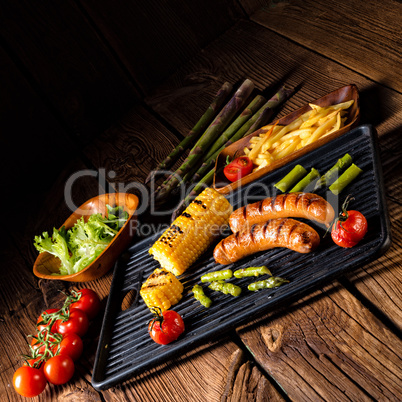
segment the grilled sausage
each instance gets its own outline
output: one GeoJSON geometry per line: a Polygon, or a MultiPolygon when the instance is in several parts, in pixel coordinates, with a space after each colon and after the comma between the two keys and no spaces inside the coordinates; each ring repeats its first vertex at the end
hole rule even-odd
{"type": "Polygon", "coordinates": [[[261,223],[271,219],[289,217],[294,217],[310,219],[324,224],[328,227],[329,223],[333,221],[335,213],[333,207],[323,198],[315,194],[298,192],[300,193],[296,193],[282,194],[275,197],[271,197],[242,207],[234,211],[229,218],[229,223],[233,233],[238,232],[244,225],[252,225],[256,223],[261,223]]]}
{"type": "Polygon", "coordinates": [[[307,224],[298,221],[290,218],[281,218],[277,219],[273,219],[261,224],[255,224],[249,227],[245,227],[240,231],[235,233],[220,241],[214,249],[214,258],[216,262],[224,265],[232,263],[254,253],[277,247],[285,247],[300,253],[308,253],[315,249],[320,243],[320,238],[317,232],[307,224]]]}

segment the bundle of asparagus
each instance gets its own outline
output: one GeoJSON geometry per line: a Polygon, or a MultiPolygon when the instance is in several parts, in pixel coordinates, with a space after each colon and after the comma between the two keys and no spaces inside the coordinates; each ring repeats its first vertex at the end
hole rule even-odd
{"type": "Polygon", "coordinates": [[[225,82],[208,109],[190,132],[184,139],[169,155],[164,161],[160,163],[156,171],[151,172],[146,181],[150,181],[158,170],[165,170],[171,167],[184,152],[193,145],[182,165],[161,184],[157,189],[154,196],[157,203],[162,203],[181,185],[186,184],[190,189],[193,185],[192,190],[186,198],[181,201],[172,218],[183,210],[200,192],[211,184],[215,171],[214,165],[217,157],[223,148],[260,128],[268,123],[273,114],[275,109],[291,95],[292,91],[283,87],[268,101],[261,95],[256,95],[243,110],[243,108],[254,89],[254,84],[247,78],[217,115],[219,107],[223,104],[231,89],[231,85],[225,82]]]}
{"type": "Polygon", "coordinates": [[[156,190],[155,201],[158,203],[165,201],[169,196],[173,189],[179,184],[182,177],[191,170],[202,157],[217,138],[228,125],[237,112],[242,109],[242,108],[254,89],[254,85],[251,80],[246,79],[238,89],[230,100],[220,112],[191,150],[187,157],[181,166],[156,190]]]}
{"type": "Polygon", "coordinates": [[[212,121],[215,117],[223,104],[228,97],[233,88],[232,84],[225,82],[215,96],[212,102],[206,111],[201,117],[194,127],[192,128],[186,136],[168,156],[158,165],[156,169],[150,172],[145,181],[146,184],[152,180],[155,176],[156,172],[166,170],[172,167],[174,164],[187,149],[195,143],[195,142],[212,121]]]}

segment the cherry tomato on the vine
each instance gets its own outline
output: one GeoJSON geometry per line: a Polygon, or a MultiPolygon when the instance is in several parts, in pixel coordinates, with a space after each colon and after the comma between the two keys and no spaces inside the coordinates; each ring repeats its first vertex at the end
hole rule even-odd
{"type": "Polygon", "coordinates": [[[153,309],[155,317],[150,321],[148,328],[151,337],[156,343],[160,344],[165,345],[175,340],[183,333],[185,328],[183,320],[181,316],[176,312],[172,310],[168,310],[161,313],[159,309],[153,309]]]}
{"type": "Polygon", "coordinates": [[[69,381],[72,377],[74,373],[75,368],[74,363],[71,357],[67,355],[60,354],[50,358],[44,365],[43,371],[46,378],[50,383],[58,385],[64,384],[69,381]]]}
{"type": "Polygon", "coordinates": [[[38,395],[45,389],[47,382],[46,378],[42,369],[37,369],[32,367],[26,366],[22,366],[14,372],[13,381],[13,385],[16,392],[25,397],[33,397],[38,395]]]}
{"type": "MultiPolygon", "coordinates": [[[[45,329],[49,331],[49,328],[50,322],[48,322],[50,317],[49,318],[49,314],[59,311],[58,309],[48,309],[41,313],[37,320],[37,329],[39,333],[40,332],[45,329]],[[40,325],[38,325],[39,323],[43,323],[40,325]]],[[[57,332],[57,321],[55,321],[52,325],[50,329],[50,332],[57,332]]]]}
{"type": "Polygon", "coordinates": [[[70,310],[79,309],[85,312],[91,321],[99,312],[101,307],[100,299],[96,292],[90,289],[83,289],[76,292],[80,296],[79,300],[75,302],[70,305],[70,310]]]}
{"type": "Polygon", "coordinates": [[[76,361],[81,355],[83,351],[83,342],[81,338],[75,333],[68,333],[65,335],[63,335],[63,339],[60,343],[59,348],[55,348],[54,352],[58,354],[65,354],[71,357],[73,361],[76,361]]]}
{"type": "Polygon", "coordinates": [[[231,162],[225,166],[224,170],[224,174],[229,181],[234,182],[251,173],[253,169],[253,162],[246,156],[243,156],[236,158],[231,162]]]}
{"type": "Polygon", "coordinates": [[[88,317],[85,312],[78,309],[75,309],[69,312],[69,317],[66,321],[60,320],[57,327],[57,332],[64,335],[70,333],[75,333],[81,337],[87,332],[89,325],[89,321],[88,317]]]}

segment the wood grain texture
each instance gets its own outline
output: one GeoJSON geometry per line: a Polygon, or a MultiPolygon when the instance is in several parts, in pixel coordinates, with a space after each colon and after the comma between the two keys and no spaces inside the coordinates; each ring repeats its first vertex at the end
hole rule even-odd
{"type": "Polygon", "coordinates": [[[239,359],[236,359],[236,370],[234,378],[227,376],[233,381],[228,381],[225,391],[221,397],[221,402],[228,401],[260,401],[258,402],[267,401],[284,401],[284,399],[271,383],[257,367],[256,365],[249,361],[246,361],[240,365],[239,359]]]}
{"type": "Polygon", "coordinates": [[[251,18],[254,13],[263,9],[280,8],[288,6],[291,0],[240,0],[240,3],[243,9],[249,18],[251,18]]]}
{"type": "Polygon", "coordinates": [[[126,115],[107,130],[99,138],[84,149],[85,154],[98,169],[104,169],[105,178],[116,190],[123,191],[135,187],[135,183],[143,183],[150,170],[156,166],[179,141],[164,125],[143,107],[139,106],[134,108],[126,115]]]}
{"type": "MultiPolygon", "coordinates": [[[[325,95],[341,87],[352,83],[356,84],[360,92],[362,118],[361,123],[369,122],[375,125],[380,135],[388,131],[397,129],[402,119],[402,100],[400,94],[368,79],[349,69],[264,28],[252,22],[241,20],[223,35],[206,47],[204,51],[185,64],[173,75],[169,81],[160,87],[163,92],[146,98],[147,103],[153,106],[172,126],[178,128],[183,134],[194,122],[194,115],[189,122],[185,104],[194,105],[205,87],[214,88],[212,92],[225,81],[235,83],[246,77],[251,79],[255,84],[257,89],[271,95],[281,83],[296,89],[294,96],[279,110],[279,118],[303,106],[310,101],[325,95]],[[191,91],[191,77],[203,77],[202,85],[193,87],[195,91],[191,91]]],[[[198,118],[202,113],[202,108],[197,108],[198,118]]]]}
{"type": "Polygon", "coordinates": [[[191,4],[184,0],[176,0],[167,2],[127,2],[121,1],[116,3],[93,1],[83,1],[82,5],[110,44],[121,61],[141,88],[144,93],[151,91],[179,67],[201,51],[203,47],[228,29],[242,14],[241,10],[236,1],[230,0],[208,1],[193,0],[191,4]]]}
{"type": "Polygon", "coordinates": [[[123,112],[133,105],[137,95],[113,56],[73,1],[58,3],[46,1],[35,4],[28,1],[15,2],[6,0],[0,4],[0,35],[12,57],[17,61],[38,92],[50,105],[57,116],[62,119],[68,128],[83,140],[87,139],[105,129],[123,112]]]}
{"type": "Polygon", "coordinates": [[[366,299],[369,303],[373,305],[386,316],[389,321],[402,332],[402,294],[401,290],[402,278],[402,274],[400,256],[400,250],[402,246],[401,204],[402,194],[401,180],[402,174],[402,160],[401,155],[402,143],[401,130],[395,130],[384,135],[381,139],[381,153],[382,167],[388,207],[388,212],[391,224],[392,245],[389,251],[383,256],[377,260],[348,275],[348,279],[366,299]]]}
{"type": "Polygon", "coordinates": [[[400,18],[402,11],[402,3],[393,0],[383,1],[380,6],[377,1],[373,0],[358,3],[346,0],[331,2],[324,0],[315,1],[293,0],[278,2],[268,0],[263,7],[251,15],[251,19],[276,32],[300,44],[358,72],[376,81],[399,91],[402,91],[401,76],[402,78],[401,60],[402,32],[400,18]]]}
{"type": "Polygon", "coordinates": [[[386,327],[350,293],[337,284],[315,293],[293,308],[286,309],[286,314],[277,314],[257,327],[241,330],[239,335],[259,363],[285,390],[292,400],[314,401],[321,400],[400,400],[402,393],[402,371],[401,367],[402,341],[386,327]]]}

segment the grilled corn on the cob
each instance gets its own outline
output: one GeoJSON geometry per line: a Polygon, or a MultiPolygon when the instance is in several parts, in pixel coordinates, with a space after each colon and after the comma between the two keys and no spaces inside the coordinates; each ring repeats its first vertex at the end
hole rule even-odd
{"type": "Polygon", "coordinates": [[[154,244],[149,251],[154,257],[160,263],[162,267],[176,275],[180,275],[199,258],[202,253],[210,246],[214,239],[220,235],[222,227],[228,223],[228,219],[232,211],[232,207],[225,197],[212,188],[206,188],[186,209],[172,224],[154,244]]]}
{"type": "Polygon", "coordinates": [[[163,311],[167,310],[181,299],[183,290],[183,285],[173,274],[163,269],[156,269],[148,278],[141,288],[140,294],[148,308],[154,307],[158,307],[163,311]]]}

